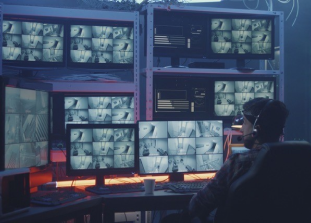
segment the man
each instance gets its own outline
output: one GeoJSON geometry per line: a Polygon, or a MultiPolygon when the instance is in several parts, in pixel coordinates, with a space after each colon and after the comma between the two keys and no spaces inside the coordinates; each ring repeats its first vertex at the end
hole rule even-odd
{"type": "Polygon", "coordinates": [[[244,104],[243,109],[243,116],[244,122],[240,131],[243,132],[244,146],[250,150],[246,153],[234,154],[228,158],[221,168],[216,174],[214,178],[207,184],[208,185],[191,198],[189,206],[189,213],[191,218],[196,217],[202,219],[206,219],[210,213],[214,211],[218,207],[225,202],[230,185],[238,178],[247,172],[251,166],[261,148],[261,145],[265,143],[278,142],[280,138],[283,134],[283,130],[288,114],[285,104],[277,100],[261,98],[256,98],[244,104]]]}
{"type": "Polygon", "coordinates": [[[244,122],[240,131],[243,133],[244,146],[250,150],[245,153],[240,153],[234,154],[229,157],[215,176],[205,187],[192,197],[188,209],[180,214],[165,217],[162,221],[162,223],[171,222],[190,222],[191,219],[199,218],[203,222],[212,222],[217,208],[226,201],[228,191],[231,184],[237,179],[246,173],[250,168],[257,155],[261,148],[261,145],[265,143],[278,142],[283,134],[283,130],[288,115],[288,111],[284,103],[277,100],[262,98],[256,98],[243,104],[243,116],[244,122]]]}

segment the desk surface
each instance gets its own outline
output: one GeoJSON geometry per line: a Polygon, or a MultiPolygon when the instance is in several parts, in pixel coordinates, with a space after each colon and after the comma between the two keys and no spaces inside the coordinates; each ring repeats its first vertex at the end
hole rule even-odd
{"type": "Polygon", "coordinates": [[[185,208],[189,204],[190,200],[193,195],[192,193],[183,194],[177,193],[165,192],[164,190],[154,191],[154,195],[145,195],[144,192],[124,193],[120,194],[102,195],[104,207],[103,211],[104,213],[104,222],[113,222],[114,218],[114,212],[140,211],[166,210],[176,210],[185,208]]]}
{"type": "Polygon", "coordinates": [[[71,202],[60,205],[50,207],[44,206],[31,206],[28,211],[23,212],[10,217],[0,218],[0,223],[7,223],[11,222],[18,223],[25,223],[29,222],[33,223],[40,222],[52,222],[54,223],[61,220],[73,218],[77,217],[79,215],[89,214],[91,212],[95,211],[102,212],[102,198],[99,196],[87,196],[87,197],[71,202]]]}

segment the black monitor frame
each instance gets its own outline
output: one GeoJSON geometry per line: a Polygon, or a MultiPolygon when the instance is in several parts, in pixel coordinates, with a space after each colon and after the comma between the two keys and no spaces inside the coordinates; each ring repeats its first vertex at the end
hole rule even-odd
{"type": "Polygon", "coordinates": [[[208,43],[208,59],[232,59],[236,60],[238,70],[239,68],[243,69],[245,66],[245,61],[254,59],[259,60],[263,59],[266,60],[273,60],[274,58],[275,34],[276,30],[275,29],[276,16],[272,15],[250,14],[224,13],[211,13],[209,16],[209,26],[208,34],[209,32],[208,43]],[[239,41],[233,43],[239,44],[249,44],[250,49],[243,51],[246,53],[215,53],[212,48],[212,43],[215,38],[219,43],[231,43],[230,38],[233,39],[232,32],[233,28],[232,19],[239,21],[245,21],[243,28],[235,28],[238,29],[234,32],[245,32],[249,33],[248,39],[247,41],[250,43],[246,43],[246,34],[245,35],[243,41],[239,42],[239,41]],[[270,20],[271,31],[268,31],[270,35],[267,39],[272,39],[268,42],[271,44],[270,48],[270,52],[262,54],[256,53],[250,53],[252,48],[252,44],[256,45],[259,41],[253,41],[255,35],[261,32],[266,32],[264,31],[256,31],[258,25],[256,25],[258,20],[270,20]],[[218,21],[222,24],[226,24],[226,20],[230,20],[231,24],[227,24],[227,28],[213,29],[212,24],[213,19],[217,20],[220,19],[224,19],[224,21],[218,21]],[[229,37],[222,42],[214,35],[217,31],[224,36],[227,29],[229,37]],[[251,23],[245,28],[245,23],[251,23]],[[248,29],[244,31],[243,29],[248,29]]]}
{"type": "Polygon", "coordinates": [[[207,49],[207,43],[206,39],[208,38],[207,28],[208,24],[207,14],[203,12],[175,11],[154,9],[154,13],[153,34],[154,32],[153,41],[153,55],[156,57],[171,57],[171,67],[179,67],[179,59],[184,57],[185,58],[206,58],[208,54],[207,49]],[[169,34],[174,30],[180,34],[169,34]],[[174,47],[166,47],[170,45],[174,47]],[[196,47],[192,48],[193,44],[196,47]]]}
{"type": "MultiPolygon", "coordinates": [[[[58,24],[62,26],[62,33],[63,37],[55,37],[56,38],[62,38],[62,61],[51,62],[43,61],[35,61],[13,60],[5,60],[2,56],[2,62],[4,67],[9,67],[7,68],[22,70],[26,74],[31,73],[32,70],[64,68],[66,65],[66,35],[65,20],[61,18],[53,17],[36,16],[16,15],[6,15],[6,13],[3,17],[3,21],[29,22],[37,23],[58,24]]],[[[57,50],[57,46],[53,49],[57,50]]],[[[22,34],[20,34],[20,35],[22,39],[22,34]]],[[[50,38],[49,36],[45,38],[50,38]]],[[[5,43],[2,43],[2,47],[3,45],[5,43]]],[[[51,38],[54,38],[52,35],[51,38]]],[[[31,50],[30,48],[26,49],[31,50]]]]}
{"type": "MultiPolygon", "coordinates": [[[[6,88],[29,90],[36,92],[44,92],[49,95],[47,95],[47,113],[45,113],[46,119],[45,117],[46,123],[46,128],[45,130],[47,135],[45,137],[46,140],[41,140],[45,142],[47,142],[46,161],[47,162],[39,165],[32,165],[19,167],[17,168],[27,167],[37,171],[38,170],[46,169],[47,167],[50,163],[50,136],[49,132],[50,126],[50,99],[49,92],[43,90],[20,87],[19,86],[18,82],[9,78],[4,77],[0,77],[0,86],[1,84],[0,91],[1,98],[0,101],[1,106],[0,113],[0,120],[3,124],[0,129],[0,139],[1,143],[0,156],[0,170],[2,170],[9,169],[6,166],[5,156],[6,152],[6,139],[5,134],[7,133],[6,128],[6,106],[5,108],[6,100],[6,88]]],[[[37,140],[30,142],[33,143],[38,142],[38,140],[37,140]]],[[[40,138],[42,136],[37,135],[36,137],[40,138]]],[[[41,117],[40,121],[45,121],[41,117]]],[[[26,141],[23,143],[27,143],[26,141]]],[[[20,142],[20,144],[22,143],[24,142],[20,142]]],[[[38,86],[40,85],[39,83],[38,86]]]]}
{"type": "MultiPolygon", "coordinates": [[[[193,161],[199,157],[192,157],[197,155],[195,147],[197,146],[196,139],[200,142],[203,138],[202,144],[207,143],[207,141],[203,141],[209,138],[212,142],[211,148],[213,152],[207,154],[221,155],[221,160],[217,160],[219,169],[224,161],[223,140],[224,133],[223,128],[223,122],[220,120],[204,120],[182,120],[160,121],[138,121],[139,135],[139,175],[169,175],[170,181],[184,181],[184,174],[213,173],[218,172],[218,169],[202,170],[197,171],[197,165],[199,165],[195,160],[195,167],[193,161]],[[181,154],[168,154],[174,150],[173,145],[176,139],[179,145],[179,140],[185,140],[189,143],[186,154],[188,154],[189,159],[184,162],[183,158],[180,158],[181,154]],[[170,136],[171,131],[175,130],[173,126],[180,123],[190,123],[191,125],[189,129],[187,125],[179,127],[184,129],[184,131],[187,136],[170,136]],[[155,123],[164,128],[159,131],[156,136],[147,136],[150,132],[143,136],[144,132],[150,129],[144,125],[153,124],[155,123]],[[177,162],[175,158],[179,160],[180,164],[184,166],[188,170],[182,171],[177,170],[172,167],[172,171],[168,170],[172,164],[173,165],[169,157],[177,162]],[[154,167],[158,171],[146,172],[143,163],[152,163],[152,160],[141,160],[147,158],[154,158],[154,167]],[[209,123],[209,127],[207,127],[210,131],[205,132],[205,129],[201,131],[209,136],[198,136],[196,130],[197,125],[199,129],[199,124],[204,125],[209,123]],[[221,145],[219,149],[223,152],[217,153],[213,153],[217,145],[221,145]],[[211,126],[215,127],[218,130],[210,130],[211,126]],[[156,144],[162,146],[162,148],[157,148],[156,144]],[[164,159],[164,165],[161,165],[162,159],[164,159]],[[158,165],[157,163],[159,158],[160,160],[158,165]],[[219,135],[219,128],[221,132],[219,135]],[[190,150],[189,155],[188,153],[189,148],[190,150]],[[218,127],[220,123],[221,127],[218,127]],[[195,130],[192,130],[194,126],[195,130]],[[171,128],[168,126],[171,125],[171,128]],[[194,145],[190,145],[194,143],[194,145]]],[[[205,153],[202,153],[202,161],[205,153]]],[[[204,145],[201,150],[205,150],[204,145]]],[[[154,130],[156,128],[151,128],[150,130],[154,130]]],[[[204,157],[208,160],[210,158],[204,157]]]]}
{"type": "MultiPolygon", "coordinates": [[[[213,80],[213,86],[212,86],[214,98],[212,108],[213,106],[213,118],[221,119],[225,121],[230,121],[237,115],[241,115],[241,113],[235,111],[242,111],[243,104],[249,100],[255,98],[261,97],[273,99],[278,99],[277,91],[278,92],[277,86],[278,85],[276,76],[272,75],[259,77],[260,76],[253,76],[247,75],[249,76],[227,77],[229,76],[223,77],[215,77],[213,80]],[[234,113],[231,115],[220,115],[215,112],[216,106],[221,104],[219,102],[218,94],[222,94],[224,95],[227,93],[232,94],[232,97],[234,97],[234,113]],[[232,90],[226,91],[219,91],[215,92],[216,90],[215,84],[221,82],[231,82],[232,86],[231,85],[232,90]],[[271,93],[267,91],[259,92],[259,87],[260,87],[258,82],[268,82],[271,89],[271,93]],[[244,103],[235,103],[235,99],[240,96],[245,98],[244,103]],[[243,91],[239,90],[236,90],[236,88],[241,87],[244,83],[244,87],[248,87],[248,90],[243,91]]],[[[229,102],[224,105],[230,105],[229,102]]],[[[225,98],[230,100],[232,98],[225,98]]],[[[264,85],[264,83],[261,84],[264,85]]],[[[261,87],[264,88],[264,86],[261,87]]]]}
{"type": "MultiPolygon", "coordinates": [[[[134,21],[101,20],[97,19],[96,20],[90,19],[68,19],[66,24],[67,42],[66,52],[67,56],[67,67],[73,69],[75,68],[92,70],[113,69],[134,69],[134,54],[136,53],[134,49],[134,21]],[[76,62],[72,61],[71,56],[71,42],[75,40],[71,36],[71,26],[76,26],[89,26],[91,31],[92,26],[109,27],[128,27],[132,28],[133,39],[131,39],[132,43],[133,61],[132,63],[113,63],[115,62],[109,63],[93,63],[95,62],[88,63],[84,63],[76,62]]],[[[92,35],[86,39],[88,39],[92,42],[92,36],[92,35]]],[[[93,54],[97,51],[91,49],[91,54],[93,54]]],[[[91,47],[93,46],[91,42],[91,47]]],[[[96,52],[101,52],[100,50],[96,52]]],[[[88,46],[88,50],[89,48],[90,46],[88,46]]]]}
{"type": "Polygon", "coordinates": [[[114,175],[118,175],[122,174],[131,175],[136,174],[138,169],[138,129],[136,124],[86,124],[88,125],[80,124],[67,124],[66,139],[66,174],[69,176],[96,176],[96,186],[104,186],[104,180],[105,176],[114,175]],[[71,130],[76,129],[90,129],[88,130],[97,129],[129,129],[129,128],[134,130],[134,141],[133,146],[134,144],[134,166],[126,168],[117,168],[95,169],[75,169],[71,168],[71,162],[70,164],[71,156],[71,130]]]}

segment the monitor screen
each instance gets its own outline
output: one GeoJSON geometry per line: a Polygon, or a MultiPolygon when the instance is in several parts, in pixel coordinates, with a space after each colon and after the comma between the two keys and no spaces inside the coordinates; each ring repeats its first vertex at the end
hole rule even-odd
{"type": "Polygon", "coordinates": [[[4,112],[5,116],[4,131],[4,141],[5,169],[29,167],[39,167],[48,164],[49,129],[49,94],[43,91],[33,90],[11,87],[5,87],[4,91],[5,97],[5,105],[4,112]]]}
{"type": "Polygon", "coordinates": [[[134,32],[133,23],[125,22],[117,22],[111,23],[105,22],[100,23],[80,21],[82,22],[73,21],[70,25],[70,35],[68,56],[69,54],[68,66],[72,67],[93,68],[133,68],[134,59],[134,32]]]}
{"type": "Polygon", "coordinates": [[[219,170],[223,163],[223,125],[222,121],[216,120],[202,120],[198,121],[139,121],[139,174],[170,174],[187,173],[210,172],[219,170]]]}
{"type": "Polygon", "coordinates": [[[134,96],[97,96],[72,96],[64,96],[65,121],[65,125],[70,124],[129,124],[135,122],[134,111],[134,96]]]}
{"type": "Polygon", "coordinates": [[[79,124],[71,124],[67,126],[66,142],[66,171],[68,176],[89,176],[104,177],[104,175],[131,174],[135,172],[137,168],[137,161],[138,159],[136,150],[138,141],[137,138],[137,124],[128,124],[124,125],[120,124],[100,124],[96,125],[92,124],[83,125],[79,124]]]}
{"type": "Polygon", "coordinates": [[[2,58],[4,65],[8,65],[26,67],[34,67],[57,66],[64,66],[64,24],[54,19],[47,20],[43,20],[39,18],[8,18],[4,17],[2,33],[3,37],[2,48],[2,58]]]}
{"type": "Polygon", "coordinates": [[[211,78],[205,77],[197,77],[191,74],[187,76],[156,75],[153,79],[154,105],[154,110],[153,114],[154,120],[162,120],[183,119],[185,116],[188,119],[206,119],[212,111],[210,104],[213,100],[213,93],[210,86],[213,82],[211,78]]]}
{"type": "Polygon", "coordinates": [[[205,58],[207,55],[207,28],[208,22],[206,13],[196,12],[182,11],[154,10],[154,27],[153,50],[154,56],[172,57],[172,61],[174,59],[179,59],[179,57],[191,58],[205,58]]]}
{"type": "Polygon", "coordinates": [[[209,58],[235,59],[239,60],[252,59],[274,59],[274,16],[245,15],[227,15],[223,16],[219,15],[212,15],[210,22],[210,51],[209,58]]]}
{"type": "Polygon", "coordinates": [[[255,98],[263,97],[264,98],[275,99],[275,78],[263,78],[256,80],[252,79],[240,78],[232,79],[226,78],[215,80],[214,85],[214,95],[215,93],[214,102],[214,116],[231,116],[241,115],[243,108],[243,104],[255,98]]]}

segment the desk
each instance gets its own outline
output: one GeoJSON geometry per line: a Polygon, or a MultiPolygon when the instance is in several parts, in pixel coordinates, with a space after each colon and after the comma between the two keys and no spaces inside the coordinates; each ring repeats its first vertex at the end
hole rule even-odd
{"type": "MultiPolygon", "coordinates": [[[[166,192],[162,190],[154,191],[154,195],[146,195],[142,192],[127,193],[107,195],[100,195],[103,199],[102,201],[104,205],[103,211],[104,217],[104,222],[106,223],[110,222],[114,222],[114,213],[117,212],[140,211],[166,210],[172,210],[183,209],[189,204],[190,200],[193,195],[192,193],[187,194],[183,194],[166,192]]],[[[142,215],[142,219],[144,219],[142,215]]]]}
{"type": "Polygon", "coordinates": [[[64,204],[51,207],[39,206],[31,206],[29,211],[24,212],[11,217],[0,218],[0,223],[43,223],[41,222],[48,223],[54,223],[75,218],[75,223],[84,222],[84,215],[90,214],[91,220],[90,222],[95,223],[102,222],[102,197],[98,196],[86,196],[88,197],[64,204]]]}

